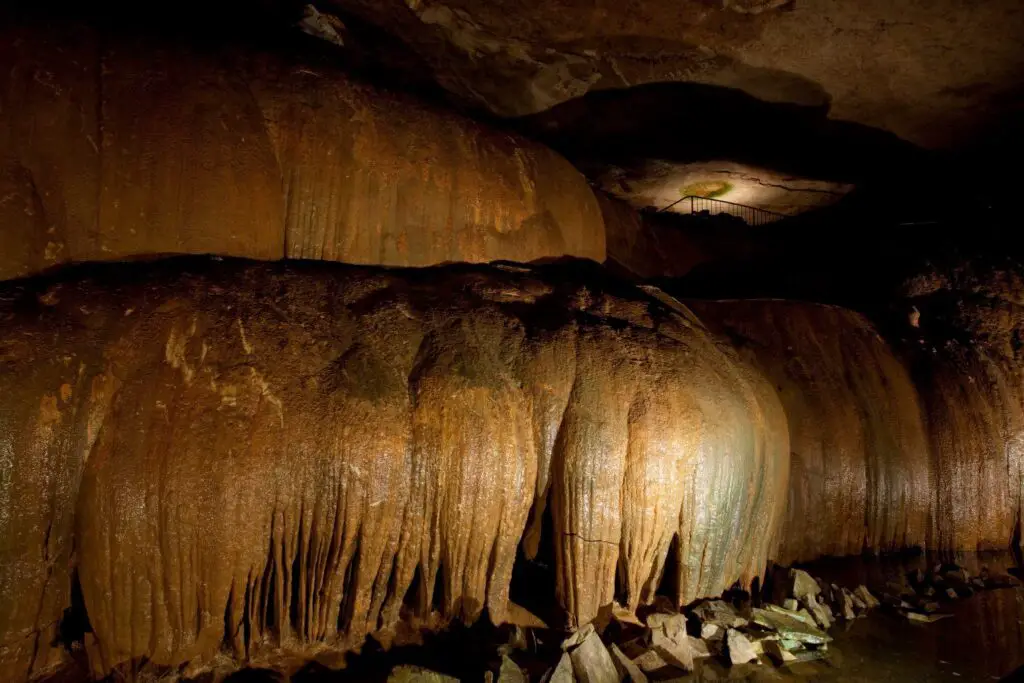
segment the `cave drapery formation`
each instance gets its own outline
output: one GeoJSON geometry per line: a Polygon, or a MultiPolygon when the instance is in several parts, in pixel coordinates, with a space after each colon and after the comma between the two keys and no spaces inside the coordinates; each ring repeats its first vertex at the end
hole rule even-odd
{"type": "MultiPolygon", "coordinates": [[[[864,314],[831,305],[778,300],[678,300],[656,287],[615,278],[594,260],[646,277],[675,276],[722,250],[744,249],[744,227],[726,237],[688,234],[596,191],[564,157],[531,139],[354,80],[328,65],[228,47],[202,50],[75,25],[26,26],[0,26],[0,105],[0,579],[0,669],[20,681],[51,671],[70,657],[62,632],[71,615],[88,624],[83,646],[95,676],[140,666],[201,669],[226,656],[236,663],[359,648],[369,634],[386,641],[398,622],[503,621],[520,608],[509,600],[514,562],[552,552],[555,608],[570,628],[583,625],[614,600],[633,610],[666,590],[679,605],[754,581],[769,563],[917,546],[940,552],[1005,548],[1019,539],[1024,459],[1022,278],[1009,268],[928,272],[907,280],[901,295],[922,317],[907,334],[892,335],[864,314]]],[[[433,70],[455,69],[453,90],[466,90],[465,73],[431,53],[433,70]]],[[[552,93],[533,88],[529,109],[552,93]]]]}

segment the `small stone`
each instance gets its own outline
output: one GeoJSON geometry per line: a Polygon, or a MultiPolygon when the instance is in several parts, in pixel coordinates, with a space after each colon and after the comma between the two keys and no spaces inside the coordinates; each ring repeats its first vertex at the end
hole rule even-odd
{"type": "Polygon", "coordinates": [[[805,598],[809,595],[818,595],[821,591],[816,580],[803,570],[795,569],[790,569],[791,588],[790,595],[798,600],[805,598]]]}
{"type": "Polygon", "coordinates": [[[556,666],[545,675],[546,683],[574,683],[573,668],[571,658],[569,654],[563,653],[556,666]]]}
{"type": "Polygon", "coordinates": [[[978,578],[974,578],[970,581],[972,585],[980,589],[985,589],[985,583],[982,579],[978,578]]]}
{"type": "Polygon", "coordinates": [[[781,641],[773,640],[775,641],[766,641],[764,644],[765,651],[768,656],[780,665],[788,662],[795,661],[796,657],[792,653],[782,646],[781,641]]]}
{"type": "Polygon", "coordinates": [[[722,629],[717,624],[709,623],[703,625],[701,628],[701,638],[706,641],[722,637],[722,629]]]}
{"type": "Polygon", "coordinates": [[[393,667],[388,677],[388,683],[459,683],[459,679],[436,672],[422,667],[407,665],[393,667]]]}
{"type": "Polygon", "coordinates": [[[498,679],[498,683],[528,683],[528,676],[507,656],[503,656],[502,663],[499,672],[498,679]]]}
{"type": "Polygon", "coordinates": [[[742,664],[757,660],[757,654],[751,642],[741,633],[734,629],[729,629],[726,636],[726,648],[729,660],[732,665],[742,664]]]}
{"type": "Polygon", "coordinates": [[[575,677],[581,683],[620,683],[619,676],[611,657],[595,631],[592,628],[586,638],[574,649],[569,652],[575,677]]]}
{"type": "Polygon", "coordinates": [[[795,598],[789,598],[784,601],[782,606],[788,610],[792,611],[796,611],[799,607],[798,602],[795,598]]]}
{"type": "Polygon", "coordinates": [[[648,679],[641,669],[622,652],[617,645],[613,644],[608,648],[621,679],[622,678],[627,678],[635,683],[648,683],[648,679]]]}
{"type": "Polygon", "coordinates": [[[946,589],[946,594],[948,598],[953,599],[957,599],[959,596],[955,589],[951,587],[946,589]]]}

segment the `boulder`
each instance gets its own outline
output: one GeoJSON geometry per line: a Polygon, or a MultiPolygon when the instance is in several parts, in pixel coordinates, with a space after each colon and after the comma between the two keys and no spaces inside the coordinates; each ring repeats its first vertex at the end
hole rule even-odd
{"type": "Polygon", "coordinates": [[[581,683],[620,683],[620,679],[614,663],[611,656],[595,631],[591,630],[587,636],[580,645],[569,652],[575,677],[581,683]]]}
{"type": "Polygon", "coordinates": [[[749,639],[737,630],[733,629],[728,629],[726,637],[726,652],[731,665],[735,665],[742,664],[757,660],[757,653],[753,645],[749,639]]]}

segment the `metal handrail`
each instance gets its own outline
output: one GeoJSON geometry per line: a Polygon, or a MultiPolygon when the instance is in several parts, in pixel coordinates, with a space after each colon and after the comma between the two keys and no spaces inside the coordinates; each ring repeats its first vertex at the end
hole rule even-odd
{"type": "Polygon", "coordinates": [[[777,221],[788,217],[786,215],[755,207],[739,204],[718,199],[690,195],[681,198],[656,212],[662,213],[689,199],[690,205],[690,214],[695,214],[701,211],[708,211],[712,216],[724,213],[739,217],[751,226],[758,226],[777,221]]]}

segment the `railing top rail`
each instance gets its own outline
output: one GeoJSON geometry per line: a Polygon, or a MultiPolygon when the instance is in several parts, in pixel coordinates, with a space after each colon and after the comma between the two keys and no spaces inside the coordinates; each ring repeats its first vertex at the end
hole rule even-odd
{"type": "Polygon", "coordinates": [[[682,202],[686,200],[699,200],[708,202],[717,203],[761,213],[780,219],[790,217],[783,214],[757,207],[735,203],[720,199],[693,195],[688,195],[677,200],[657,211],[657,213],[664,212],[682,202]]]}

